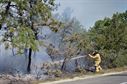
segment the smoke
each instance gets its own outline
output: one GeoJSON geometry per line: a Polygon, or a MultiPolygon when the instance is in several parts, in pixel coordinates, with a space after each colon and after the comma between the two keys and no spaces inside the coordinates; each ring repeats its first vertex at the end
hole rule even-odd
{"type": "MultiPolygon", "coordinates": [[[[3,42],[1,42],[0,45],[0,73],[26,73],[27,69],[28,57],[27,58],[28,52],[25,52],[25,54],[21,54],[13,55],[16,53],[16,49],[11,50],[13,49],[11,48],[5,49],[5,46],[3,42]]],[[[44,62],[51,61],[50,57],[46,52],[46,48],[42,46],[41,47],[40,45],[39,50],[38,52],[33,52],[32,55],[32,69],[31,69],[33,73],[36,69],[35,66],[35,65],[41,67],[41,66],[44,62]]],[[[42,33],[41,31],[40,38],[41,36],[43,37],[47,34],[51,33],[49,32],[51,31],[47,28],[43,28],[42,33]]],[[[2,35],[5,33],[2,31],[0,31],[0,40],[2,39],[2,35]]],[[[45,40],[46,43],[48,40],[45,40]]],[[[41,39],[43,39],[42,37],[41,39]]]]}
{"type": "Polygon", "coordinates": [[[11,49],[5,49],[5,48],[4,44],[1,44],[0,47],[0,72],[3,73],[12,73],[22,71],[24,71],[22,72],[26,71],[26,63],[27,65],[26,57],[24,56],[19,55],[15,56],[13,56],[12,51],[11,49]]]}
{"type": "MultiPolygon", "coordinates": [[[[7,49],[5,49],[5,47],[4,43],[1,43],[0,46],[0,73],[26,73],[27,71],[27,67],[28,59],[27,54],[28,56],[28,52],[25,54],[14,55],[14,52],[16,51],[14,48],[13,53],[11,48],[7,49]]],[[[47,54],[46,47],[42,46],[39,46],[39,51],[35,52],[32,53],[32,63],[31,70],[33,71],[30,71],[34,74],[37,74],[41,72],[42,75],[43,71],[42,69],[41,71],[41,68],[43,64],[44,63],[51,62],[51,59],[49,55],[47,54]]],[[[59,39],[59,34],[57,33],[50,32],[52,31],[47,28],[43,28],[42,32],[39,34],[40,39],[42,39],[45,45],[46,44],[53,43],[53,44],[57,49],[59,44],[60,37],[59,39]],[[43,38],[40,37],[45,37],[45,36],[47,37],[43,39],[43,38]]],[[[69,70],[73,69],[74,70],[76,66],[75,63],[75,61],[69,61],[66,66],[67,66],[68,71],[69,70]]],[[[82,60],[82,59],[78,61],[81,66],[85,67],[87,65],[83,65],[86,64],[87,61],[86,60],[84,64],[84,61],[85,59],[82,60]]]]}

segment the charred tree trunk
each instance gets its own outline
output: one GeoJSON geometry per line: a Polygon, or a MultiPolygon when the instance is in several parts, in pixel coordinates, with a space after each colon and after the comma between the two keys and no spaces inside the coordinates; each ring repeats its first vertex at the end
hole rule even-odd
{"type": "Polygon", "coordinates": [[[78,60],[76,58],[75,63],[76,69],[79,65],[78,60]]]}
{"type": "Polygon", "coordinates": [[[27,72],[30,73],[31,71],[31,60],[32,54],[32,50],[33,49],[29,48],[29,52],[28,59],[27,72]]]}
{"type": "Polygon", "coordinates": [[[61,71],[65,71],[67,58],[65,58],[61,67],[61,71]]]}

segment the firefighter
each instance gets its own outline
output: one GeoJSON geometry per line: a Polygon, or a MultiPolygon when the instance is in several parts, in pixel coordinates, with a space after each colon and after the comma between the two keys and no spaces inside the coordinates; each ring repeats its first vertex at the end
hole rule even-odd
{"type": "Polygon", "coordinates": [[[103,69],[101,67],[100,65],[101,61],[101,57],[99,53],[97,52],[93,52],[92,55],[90,53],[89,56],[94,59],[95,64],[95,68],[96,72],[98,72],[103,69]]]}

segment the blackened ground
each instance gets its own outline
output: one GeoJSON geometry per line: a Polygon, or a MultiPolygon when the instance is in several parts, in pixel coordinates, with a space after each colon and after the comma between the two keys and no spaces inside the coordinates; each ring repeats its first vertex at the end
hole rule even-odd
{"type": "Polygon", "coordinates": [[[13,80],[7,79],[0,79],[0,84],[33,84],[28,81],[18,80],[11,79],[13,80]]]}
{"type": "Polygon", "coordinates": [[[29,81],[31,80],[30,77],[26,76],[27,77],[23,76],[24,77],[9,75],[11,74],[3,74],[1,75],[0,76],[0,84],[33,84],[29,81]]]}

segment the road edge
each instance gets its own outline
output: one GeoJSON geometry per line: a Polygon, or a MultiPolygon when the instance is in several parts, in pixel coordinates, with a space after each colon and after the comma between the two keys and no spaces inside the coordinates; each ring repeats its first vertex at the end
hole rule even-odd
{"type": "Polygon", "coordinates": [[[63,79],[56,81],[54,81],[50,82],[52,81],[48,82],[40,83],[38,84],[55,84],[67,82],[75,81],[79,80],[83,80],[87,79],[100,77],[105,76],[117,74],[121,74],[122,73],[127,72],[127,71],[122,71],[118,72],[113,72],[101,74],[91,75],[93,76],[88,75],[80,77],[75,77],[71,79],[63,79]]]}

